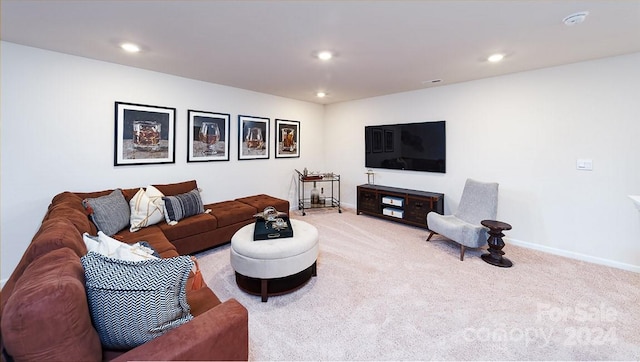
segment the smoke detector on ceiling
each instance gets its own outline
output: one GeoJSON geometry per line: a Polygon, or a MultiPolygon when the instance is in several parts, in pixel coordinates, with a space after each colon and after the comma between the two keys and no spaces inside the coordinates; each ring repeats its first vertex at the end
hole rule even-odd
{"type": "Polygon", "coordinates": [[[583,12],[579,12],[572,14],[568,16],[563,19],[563,23],[568,26],[570,26],[581,23],[584,21],[589,13],[585,11],[583,12]]]}

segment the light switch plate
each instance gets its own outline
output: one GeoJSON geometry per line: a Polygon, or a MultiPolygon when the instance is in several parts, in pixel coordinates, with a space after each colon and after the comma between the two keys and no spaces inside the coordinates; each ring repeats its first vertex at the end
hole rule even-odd
{"type": "Polygon", "coordinates": [[[586,170],[591,171],[593,168],[593,163],[592,159],[577,159],[576,166],[577,170],[586,170]]]}

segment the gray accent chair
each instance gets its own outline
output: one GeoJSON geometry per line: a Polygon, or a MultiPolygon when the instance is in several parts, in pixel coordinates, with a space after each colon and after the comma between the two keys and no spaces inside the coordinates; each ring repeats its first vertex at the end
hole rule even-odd
{"type": "Polygon", "coordinates": [[[498,183],[482,182],[471,179],[467,179],[462,194],[458,209],[453,215],[442,215],[435,212],[429,212],[427,215],[427,226],[430,231],[427,241],[429,241],[434,234],[439,234],[460,244],[460,260],[464,261],[464,254],[467,247],[476,248],[486,245],[488,240],[487,229],[479,223],[485,219],[496,220],[498,201],[498,183]]]}

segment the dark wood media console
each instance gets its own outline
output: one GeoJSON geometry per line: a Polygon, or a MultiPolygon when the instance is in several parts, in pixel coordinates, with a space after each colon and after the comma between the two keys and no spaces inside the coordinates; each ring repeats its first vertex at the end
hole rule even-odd
{"type": "Polygon", "coordinates": [[[444,209],[444,194],[391,187],[365,184],[357,186],[357,214],[364,214],[378,217],[423,228],[427,228],[426,221],[427,212],[434,211],[443,215],[444,209]]]}

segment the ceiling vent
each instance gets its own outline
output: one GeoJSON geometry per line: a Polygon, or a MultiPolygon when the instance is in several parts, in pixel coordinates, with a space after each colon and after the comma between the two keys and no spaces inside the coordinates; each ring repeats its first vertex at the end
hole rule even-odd
{"type": "Polygon", "coordinates": [[[572,14],[568,16],[563,19],[563,23],[568,26],[572,26],[583,22],[586,18],[589,13],[585,11],[584,12],[580,12],[572,14]]]}

